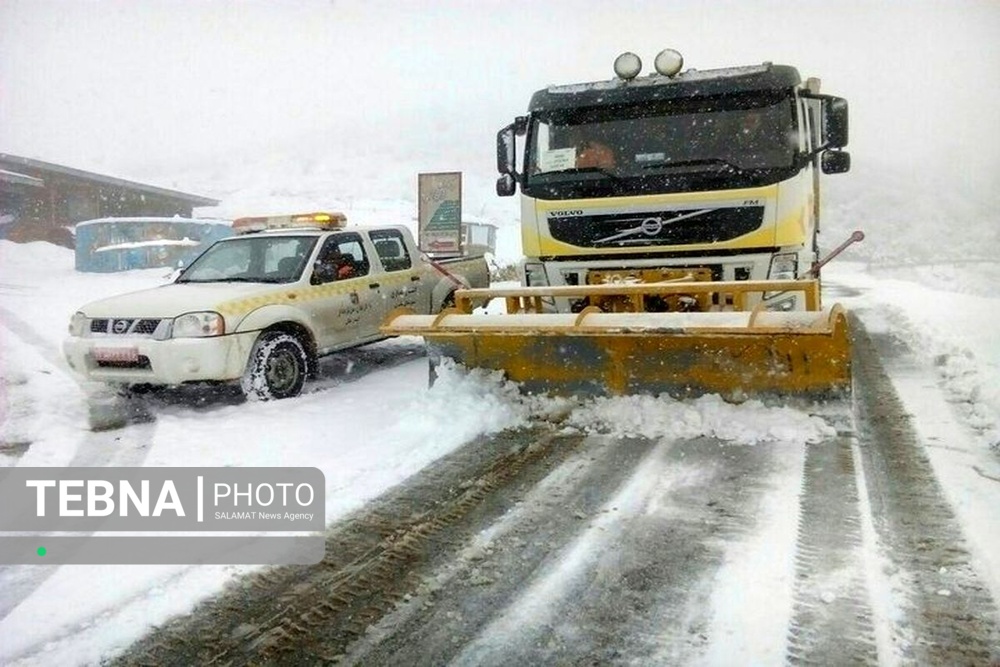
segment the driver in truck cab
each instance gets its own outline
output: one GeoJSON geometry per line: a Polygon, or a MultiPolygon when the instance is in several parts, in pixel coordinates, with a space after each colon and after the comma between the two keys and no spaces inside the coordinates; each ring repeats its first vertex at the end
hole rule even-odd
{"type": "Polygon", "coordinates": [[[573,144],[576,150],[576,168],[614,168],[616,164],[615,152],[598,136],[588,136],[581,126],[577,126],[572,132],[573,144]]]}

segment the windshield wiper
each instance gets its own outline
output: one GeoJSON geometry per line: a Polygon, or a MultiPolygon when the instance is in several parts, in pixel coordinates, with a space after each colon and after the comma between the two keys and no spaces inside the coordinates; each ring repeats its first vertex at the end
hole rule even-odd
{"type": "Polygon", "coordinates": [[[254,276],[252,277],[230,277],[219,279],[212,282],[235,282],[258,283],[273,283],[282,282],[286,279],[278,277],[274,277],[254,276]]]}
{"type": "Polygon", "coordinates": [[[729,169],[737,171],[742,171],[741,167],[726,160],[721,158],[700,158],[696,159],[675,161],[662,161],[649,164],[643,165],[642,169],[687,167],[692,167],[707,166],[716,167],[718,171],[729,169]]]}
{"type": "Polygon", "coordinates": [[[540,176],[546,176],[555,174],[564,175],[589,174],[597,174],[605,176],[616,181],[620,181],[622,177],[605,167],[593,166],[586,167],[573,167],[545,172],[538,174],[540,176]]]}
{"type": "Polygon", "coordinates": [[[194,283],[221,283],[236,282],[259,283],[264,283],[277,282],[277,280],[273,278],[253,277],[221,277],[223,278],[201,279],[179,279],[175,282],[194,283]]]}

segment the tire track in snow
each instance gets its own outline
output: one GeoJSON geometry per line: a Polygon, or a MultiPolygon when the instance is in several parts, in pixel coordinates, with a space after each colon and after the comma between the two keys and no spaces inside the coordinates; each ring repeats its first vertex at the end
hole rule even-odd
{"type": "Polygon", "coordinates": [[[448,556],[456,534],[465,534],[467,515],[502,513],[507,503],[496,504],[496,494],[514,484],[531,483],[575,449],[582,436],[555,434],[546,426],[482,436],[438,460],[329,529],[325,560],[314,566],[284,566],[258,572],[212,600],[202,603],[191,615],[174,620],[136,644],[113,664],[209,663],[219,661],[230,664],[319,664],[333,661],[346,644],[364,634],[367,626],[385,614],[415,583],[409,569],[416,563],[448,556]]]}
{"type": "Polygon", "coordinates": [[[830,664],[877,665],[878,661],[874,628],[865,575],[860,511],[851,438],[843,434],[834,439],[807,446],[801,498],[797,550],[794,612],[788,638],[787,663],[794,665],[830,664]]]}
{"type": "Polygon", "coordinates": [[[996,603],[976,572],[955,514],[947,501],[914,428],[884,368],[880,355],[892,356],[892,347],[900,344],[884,336],[867,333],[854,316],[852,324],[852,336],[855,353],[856,399],[861,426],[859,434],[866,486],[875,519],[874,525],[885,560],[894,568],[892,593],[901,618],[893,618],[890,630],[900,660],[917,664],[995,664],[1000,661],[1000,617],[996,603]]]}
{"type": "MultiPolygon", "coordinates": [[[[344,664],[371,665],[418,664],[488,665],[525,664],[685,664],[698,659],[708,643],[727,639],[712,637],[710,600],[719,566],[746,535],[758,529],[756,511],[770,487],[772,473],[785,467],[774,461],[782,447],[732,445],[710,438],[675,441],[590,437],[579,450],[501,520],[476,534],[489,536],[485,544],[466,546],[466,554],[426,576],[435,583],[431,599],[418,599],[372,628],[343,658],[344,664]]],[[[784,623],[774,626],[774,641],[781,643],[784,623]]]]}

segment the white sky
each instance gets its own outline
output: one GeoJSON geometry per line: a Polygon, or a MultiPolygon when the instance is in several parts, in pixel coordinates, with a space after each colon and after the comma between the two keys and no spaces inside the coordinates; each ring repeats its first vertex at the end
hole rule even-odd
{"type": "Polygon", "coordinates": [[[678,48],[690,67],[705,68],[770,61],[795,65],[803,76],[820,76],[826,91],[848,97],[852,111],[852,151],[857,161],[890,160],[918,170],[941,169],[928,155],[948,160],[947,172],[976,170],[986,183],[1000,161],[993,109],[1000,107],[1000,2],[609,2],[598,0],[401,2],[352,0],[257,2],[186,0],[3,0],[0,9],[0,150],[127,177],[171,179],[198,193],[206,188],[182,173],[220,159],[232,168],[260,154],[300,156],[323,163],[342,160],[359,153],[385,154],[387,168],[429,171],[454,168],[492,178],[495,131],[524,109],[532,91],[549,83],[609,78],[613,57],[625,49],[637,52],[648,66],[661,47],[678,48]]]}

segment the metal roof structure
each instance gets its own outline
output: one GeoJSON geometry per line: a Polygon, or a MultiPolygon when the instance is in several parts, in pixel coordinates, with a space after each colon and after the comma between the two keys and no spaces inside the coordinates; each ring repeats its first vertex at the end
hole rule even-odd
{"type": "Polygon", "coordinates": [[[0,169],[0,182],[22,185],[27,185],[37,187],[42,187],[44,182],[42,179],[11,171],[0,169]]]}
{"type": "MultiPolygon", "coordinates": [[[[40,160],[0,152],[0,166],[13,166],[87,180],[91,182],[114,186],[190,202],[194,206],[217,206],[221,201],[201,196],[82,170],[40,160]]],[[[0,181],[39,186],[43,185],[44,179],[8,170],[0,170],[0,181]]]]}

